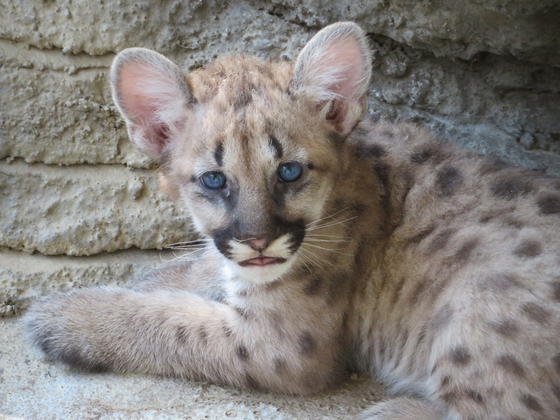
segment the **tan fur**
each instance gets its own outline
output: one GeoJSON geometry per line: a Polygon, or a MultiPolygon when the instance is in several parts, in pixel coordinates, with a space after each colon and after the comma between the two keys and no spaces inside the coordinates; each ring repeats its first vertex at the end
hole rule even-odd
{"type": "MultiPolygon", "coordinates": [[[[353,93],[319,100],[312,85],[302,88],[294,80],[312,80],[316,75],[301,75],[308,63],[272,63],[249,57],[226,57],[181,79],[167,61],[164,66],[169,78],[160,83],[176,83],[185,93],[171,100],[184,105],[184,121],[165,120],[174,113],[166,112],[149,124],[174,124],[181,129],[170,136],[136,137],[146,149],[160,154],[164,189],[179,197],[192,214],[198,230],[207,237],[204,249],[158,270],[133,290],[114,288],[83,289],[44,298],[31,307],[26,319],[33,338],[49,357],[80,367],[172,375],[290,394],[312,394],[333,384],[350,368],[369,373],[384,382],[393,392],[416,395],[387,401],[365,412],[363,418],[555,418],[560,410],[560,181],[468,153],[438,142],[425,130],[411,124],[396,124],[365,118],[358,122],[365,87],[339,81],[322,85],[353,93]],[[271,239],[264,253],[287,261],[267,268],[242,268],[238,263],[260,254],[247,245],[255,236],[271,239]],[[280,163],[289,161],[312,163],[292,186],[280,184],[275,173],[280,163]],[[201,186],[199,176],[215,169],[227,174],[227,190],[211,193],[201,186]],[[286,223],[303,223],[306,237],[298,244],[296,228],[281,228],[286,223]],[[230,234],[220,247],[221,235],[230,234]],[[267,233],[278,223],[276,234],[267,233]]],[[[361,51],[351,57],[368,57],[364,35],[355,25],[346,23],[325,28],[316,39],[336,40],[342,37],[361,51]]],[[[117,78],[113,91],[132,133],[157,133],[123,103],[117,78]]],[[[146,55],[158,66],[158,57],[137,49],[116,59],[116,68],[146,55]]],[[[369,67],[361,74],[347,80],[367,80],[369,67]]],[[[323,48],[316,40],[311,48],[323,48]]]]}

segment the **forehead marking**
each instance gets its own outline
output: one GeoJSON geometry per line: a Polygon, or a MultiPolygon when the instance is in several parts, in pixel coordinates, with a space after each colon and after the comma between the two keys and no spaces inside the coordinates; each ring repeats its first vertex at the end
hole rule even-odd
{"type": "Polygon", "coordinates": [[[218,166],[223,166],[223,154],[224,152],[223,143],[220,141],[217,146],[214,152],[214,157],[218,166]]]}
{"type": "Polygon", "coordinates": [[[277,159],[281,159],[283,155],[283,148],[281,144],[275,136],[271,135],[270,134],[268,143],[274,152],[275,158],[277,159]]]}

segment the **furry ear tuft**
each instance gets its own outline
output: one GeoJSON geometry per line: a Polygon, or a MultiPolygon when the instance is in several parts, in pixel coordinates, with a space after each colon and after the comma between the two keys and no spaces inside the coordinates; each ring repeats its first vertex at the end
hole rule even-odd
{"type": "Polygon", "coordinates": [[[359,26],[351,22],[340,22],[328,26],[317,33],[306,45],[300,53],[295,64],[293,78],[291,82],[291,89],[295,94],[302,95],[316,103],[323,117],[330,122],[334,129],[343,135],[348,134],[362,116],[366,109],[365,95],[368,88],[371,76],[371,58],[365,34],[359,26]]]}
{"type": "Polygon", "coordinates": [[[186,82],[185,76],[178,66],[160,54],[150,50],[141,48],[128,48],[119,53],[113,62],[111,69],[111,84],[113,100],[126,122],[130,139],[144,152],[156,158],[161,157],[162,153],[170,146],[171,140],[179,134],[184,127],[187,117],[187,108],[194,100],[186,82]]]}

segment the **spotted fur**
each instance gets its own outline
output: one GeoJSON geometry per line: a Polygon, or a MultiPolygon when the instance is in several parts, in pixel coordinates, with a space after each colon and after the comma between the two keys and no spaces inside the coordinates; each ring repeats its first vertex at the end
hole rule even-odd
{"type": "Polygon", "coordinates": [[[560,181],[469,153],[435,140],[426,130],[410,124],[394,124],[365,116],[365,95],[372,69],[364,33],[353,23],[338,23],[323,29],[311,40],[294,63],[277,63],[244,56],[223,57],[204,68],[185,75],[164,56],[142,49],[125,50],[116,58],[112,72],[114,99],[127,124],[131,139],[143,150],[161,161],[162,187],[189,209],[206,249],[162,267],[133,289],[105,288],[75,290],[43,298],[31,307],[25,321],[34,341],[51,358],[80,368],[148,372],[290,394],[311,394],[335,384],[349,368],[372,374],[398,396],[366,410],[363,418],[418,419],[554,418],[560,416],[560,181]],[[285,162],[300,162],[303,173],[293,184],[279,181],[277,170],[285,162]],[[228,178],[225,187],[213,191],[203,186],[199,178],[208,171],[220,171],[228,178]],[[271,258],[275,264],[250,266],[260,256],[271,258]]]}

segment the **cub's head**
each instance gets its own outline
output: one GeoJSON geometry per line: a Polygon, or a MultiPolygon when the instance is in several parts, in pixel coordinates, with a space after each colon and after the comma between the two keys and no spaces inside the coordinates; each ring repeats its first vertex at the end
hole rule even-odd
{"type": "Polygon", "coordinates": [[[249,57],[224,57],[203,69],[185,75],[173,62],[150,50],[135,48],[125,50],[116,57],[111,70],[113,99],[126,122],[131,140],[143,151],[160,161],[162,185],[172,196],[180,198],[189,211],[197,229],[209,238],[224,257],[232,273],[258,283],[276,280],[298,261],[305,261],[304,246],[312,224],[325,216],[336,180],[343,175],[345,163],[338,151],[343,140],[360,120],[366,108],[365,96],[371,73],[369,52],[363,31],[354,23],[337,23],[322,29],[303,49],[294,63],[272,63],[249,57]]]}

